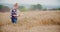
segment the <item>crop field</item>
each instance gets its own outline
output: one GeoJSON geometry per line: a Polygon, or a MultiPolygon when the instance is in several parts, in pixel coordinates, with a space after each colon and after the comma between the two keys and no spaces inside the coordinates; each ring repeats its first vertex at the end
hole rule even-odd
{"type": "Polygon", "coordinates": [[[60,11],[28,11],[26,12],[20,12],[20,16],[19,16],[16,24],[14,24],[12,23],[10,18],[11,16],[10,17],[10,12],[8,12],[4,13],[0,12],[0,32],[60,32],[60,11]]]}

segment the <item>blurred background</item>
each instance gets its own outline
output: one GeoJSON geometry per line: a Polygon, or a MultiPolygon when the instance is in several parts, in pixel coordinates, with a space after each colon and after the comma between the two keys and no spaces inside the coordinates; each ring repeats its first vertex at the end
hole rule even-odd
{"type": "Polygon", "coordinates": [[[0,0],[0,32],[60,32],[60,0],[0,0]],[[11,21],[11,17],[10,13],[11,15],[10,11],[13,7],[15,3],[18,3],[19,5],[18,9],[19,9],[20,12],[21,10],[20,15],[21,16],[19,16],[16,24],[13,24],[11,21]],[[4,13],[5,12],[7,13],[4,13]]]}
{"type": "Polygon", "coordinates": [[[53,11],[60,10],[60,0],[0,0],[0,12],[9,12],[11,8],[12,8],[15,3],[18,3],[19,4],[19,8],[17,8],[21,11],[45,11],[50,10],[48,11],[55,10],[53,11]]]}

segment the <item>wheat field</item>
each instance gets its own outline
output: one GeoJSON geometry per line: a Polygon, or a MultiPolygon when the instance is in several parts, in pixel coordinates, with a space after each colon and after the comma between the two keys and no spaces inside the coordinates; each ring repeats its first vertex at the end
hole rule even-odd
{"type": "Polygon", "coordinates": [[[13,24],[10,19],[10,12],[8,12],[4,13],[0,12],[0,32],[60,32],[60,11],[29,11],[27,12],[20,12],[20,17],[19,15],[18,20],[16,24],[13,24]]]}

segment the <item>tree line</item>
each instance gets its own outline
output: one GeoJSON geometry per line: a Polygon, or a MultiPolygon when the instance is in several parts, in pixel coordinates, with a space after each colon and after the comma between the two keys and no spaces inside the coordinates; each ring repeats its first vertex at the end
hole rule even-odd
{"type": "MultiPolygon", "coordinates": [[[[32,11],[39,10],[47,10],[47,8],[43,9],[43,6],[41,4],[37,4],[35,5],[30,5],[30,7],[28,9],[24,6],[20,6],[17,8],[21,11],[23,11],[34,10],[32,11]]],[[[4,8],[9,9],[9,7],[8,6],[0,5],[0,12],[1,10],[2,9],[4,8]]],[[[54,8],[51,10],[60,10],[60,8],[54,8]]]]}

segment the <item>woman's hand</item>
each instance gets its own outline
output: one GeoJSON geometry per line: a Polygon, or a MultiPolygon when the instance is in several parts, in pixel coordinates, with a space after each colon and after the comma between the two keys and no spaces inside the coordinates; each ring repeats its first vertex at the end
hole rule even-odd
{"type": "Polygon", "coordinates": [[[14,15],[12,16],[16,16],[18,15],[14,15]]]}
{"type": "Polygon", "coordinates": [[[17,16],[20,17],[20,15],[17,16]]]}

